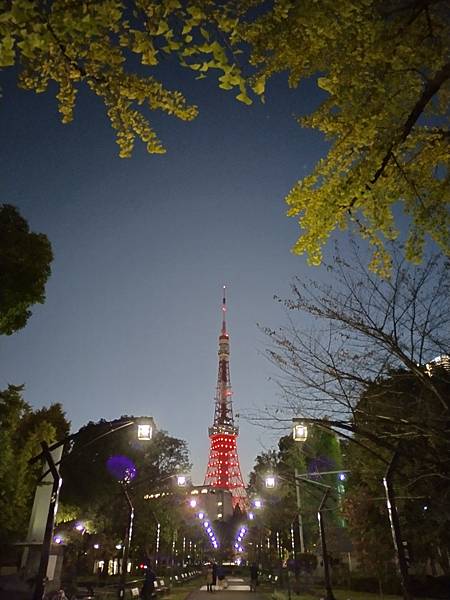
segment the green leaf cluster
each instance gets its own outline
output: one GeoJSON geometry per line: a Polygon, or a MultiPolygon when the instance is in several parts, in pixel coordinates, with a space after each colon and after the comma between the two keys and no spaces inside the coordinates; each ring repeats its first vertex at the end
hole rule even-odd
{"type": "Polygon", "coordinates": [[[288,215],[297,219],[301,232],[292,252],[307,255],[310,265],[320,265],[324,246],[336,231],[349,228],[366,240],[373,250],[371,268],[386,278],[392,271],[387,242],[400,236],[394,209],[399,202],[410,224],[405,254],[413,262],[420,262],[428,236],[448,255],[450,249],[448,120],[450,93],[450,25],[444,1],[325,0],[304,3],[293,0],[227,0],[135,0],[125,3],[118,0],[33,2],[29,0],[0,0],[0,67],[18,66],[21,87],[43,93],[51,82],[56,83],[59,108],[64,124],[71,121],[78,91],[82,85],[101,98],[116,134],[120,157],[129,157],[138,138],[152,154],[166,151],[148,119],[148,110],[159,110],[187,121],[196,117],[198,108],[189,104],[181,92],[167,89],[158,78],[158,66],[164,58],[173,57],[180,65],[195,72],[199,79],[216,72],[220,89],[235,91],[237,100],[251,105],[253,96],[263,98],[272,76],[287,73],[291,88],[312,77],[325,95],[321,104],[312,114],[298,119],[301,126],[315,129],[329,141],[329,150],[308,175],[300,179],[287,196],[288,215]],[[136,69],[136,56],[143,67],[136,69]]]}
{"type": "Polygon", "coordinates": [[[30,307],[36,303],[43,303],[45,299],[45,285],[50,274],[50,267],[53,257],[50,243],[46,235],[31,232],[27,221],[21,216],[16,208],[7,204],[1,204],[0,209],[0,334],[9,335],[24,327],[31,314],[30,307]]]}
{"type": "Polygon", "coordinates": [[[135,0],[126,4],[118,0],[80,1],[54,0],[45,3],[26,0],[0,0],[0,67],[7,68],[16,65],[19,71],[19,85],[25,89],[44,92],[53,81],[58,87],[56,95],[62,120],[66,124],[72,121],[78,91],[83,85],[103,100],[108,115],[115,131],[121,157],[130,157],[136,139],[140,139],[151,153],[164,153],[165,149],[151,125],[144,106],[151,110],[159,110],[183,120],[192,120],[197,114],[197,107],[189,105],[181,92],[167,89],[156,75],[156,67],[166,56],[174,54],[181,65],[203,72],[213,69],[224,72],[220,84],[239,88],[239,99],[248,102],[242,77],[229,50],[228,38],[233,31],[235,21],[231,20],[226,6],[220,6],[213,0],[198,0],[183,2],[176,0],[135,0]],[[137,55],[143,67],[137,69],[132,56],[137,55]]]}
{"type": "Polygon", "coordinates": [[[97,437],[111,430],[115,423],[102,420],[96,423],[90,422],[77,433],[72,446],[63,459],[61,471],[64,482],[61,491],[61,501],[63,509],[60,527],[64,527],[63,521],[77,519],[91,521],[93,534],[107,536],[112,543],[110,550],[114,553],[114,544],[123,540],[127,518],[127,507],[120,482],[111,475],[107,468],[107,461],[112,456],[127,456],[136,466],[136,477],[128,484],[127,489],[135,509],[133,544],[134,551],[142,560],[147,550],[154,551],[156,538],[155,534],[157,523],[161,525],[161,544],[171,541],[174,529],[181,526],[182,520],[171,477],[177,473],[189,471],[190,465],[188,451],[185,442],[160,431],[155,434],[151,442],[136,441],[134,427],[125,427],[95,441],[97,437]],[[164,492],[169,494],[150,500],[149,495],[164,492]]]}
{"type": "Polygon", "coordinates": [[[288,215],[297,219],[302,232],[293,249],[296,254],[306,253],[310,264],[317,265],[322,262],[322,249],[336,229],[352,228],[373,247],[371,268],[384,276],[390,275],[390,258],[385,241],[397,238],[399,233],[394,216],[394,207],[399,201],[410,222],[405,256],[414,263],[421,260],[426,235],[430,236],[445,254],[450,251],[448,114],[450,86],[450,24],[444,2],[396,1],[392,2],[341,0],[302,3],[291,0],[276,0],[271,8],[249,23],[242,25],[242,36],[250,46],[250,61],[257,70],[254,80],[260,90],[263,82],[278,73],[287,72],[291,87],[312,76],[325,94],[325,99],[312,115],[299,119],[300,125],[320,131],[330,143],[330,149],[326,157],[318,162],[311,173],[299,180],[287,197],[288,215]]]}
{"type": "Polygon", "coordinates": [[[23,386],[9,385],[7,389],[0,391],[0,513],[3,517],[0,521],[0,538],[4,544],[25,540],[34,495],[41,468],[39,464],[32,467],[28,464],[29,459],[41,452],[40,441],[45,441],[49,444],[64,437],[68,432],[69,426],[60,404],[54,404],[47,408],[33,410],[23,398],[23,386]]]}
{"type": "MultiPolygon", "coordinates": [[[[291,435],[280,437],[277,450],[265,451],[256,457],[255,465],[249,479],[249,495],[263,499],[263,505],[261,517],[266,529],[265,534],[271,541],[274,548],[277,531],[284,547],[290,550],[292,543],[291,537],[293,528],[297,546],[299,542],[297,530],[298,509],[295,480],[295,472],[319,484],[299,483],[299,489],[304,532],[304,540],[307,551],[312,552],[318,540],[317,517],[317,510],[323,495],[324,489],[321,484],[332,487],[332,492],[327,503],[327,520],[329,524],[340,525],[338,500],[339,502],[338,478],[337,474],[327,475],[319,475],[320,472],[338,470],[342,468],[343,461],[339,442],[334,434],[311,426],[307,442],[299,444],[294,441],[291,435]],[[271,474],[276,475],[276,489],[265,488],[265,477],[271,474]]],[[[258,511],[254,511],[258,520],[258,511]]]]}
{"type": "Polygon", "coordinates": [[[430,564],[433,571],[441,569],[446,574],[450,573],[447,557],[449,549],[448,530],[450,526],[450,446],[448,437],[450,390],[450,376],[445,368],[434,367],[430,379],[447,406],[446,410],[436,396],[410,372],[399,371],[369,386],[356,407],[354,416],[356,432],[353,443],[348,444],[346,459],[351,472],[347,485],[344,507],[356,552],[366,572],[384,579],[389,573],[389,563],[385,557],[393,557],[392,539],[382,480],[395,449],[399,449],[399,461],[394,473],[394,482],[403,540],[408,543],[415,572],[421,574],[430,564]],[[375,438],[370,439],[364,434],[368,431],[375,438]],[[365,450],[361,443],[374,453],[365,450]]]}

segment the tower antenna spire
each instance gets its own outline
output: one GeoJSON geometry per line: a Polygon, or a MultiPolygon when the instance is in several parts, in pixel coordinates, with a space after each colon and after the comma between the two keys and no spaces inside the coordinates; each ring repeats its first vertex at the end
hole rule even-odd
{"type": "Polygon", "coordinates": [[[226,313],[227,309],[226,302],[226,287],[227,286],[223,285],[223,289],[222,310],[222,334],[226,334],[227,333],[226,328],[226,313]]]}

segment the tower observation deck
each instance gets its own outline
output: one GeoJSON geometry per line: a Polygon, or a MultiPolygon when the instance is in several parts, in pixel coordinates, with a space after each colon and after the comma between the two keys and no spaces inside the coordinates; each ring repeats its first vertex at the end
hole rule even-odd
{"type": "Polygon", "coordinates": [[[218,355],[219,359],[217,385],[216,387],[214,419],[213,425],[209,428],[210,450],[204,485],[216,488],[229,490],[232,495],[234,507],[238,505],[243,511],[247,507],[247,496],[240,469],[237,447],[237,439],[240,429],[235,425],[233,411],[229,361],[230,355],[230,343],[226,322],[226,308],[225,285],[223,289],[222,312],[222,325],[219,337],[219,346],[218,355]]]}

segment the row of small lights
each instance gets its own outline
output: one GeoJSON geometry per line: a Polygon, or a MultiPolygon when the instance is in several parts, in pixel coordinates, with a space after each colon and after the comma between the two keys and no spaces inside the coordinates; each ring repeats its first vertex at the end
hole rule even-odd
{"type": "Polygon", "coordinates": [[[239,552],[243,552],[243,548],[241,544],[242,541],[244,537],[247,532],[247,529],[243,526],[242,526],[238,533],[235,544],[234,545],[235,549],[239,552]]]}
{"type": "Polygon", "coordinates": [[[151,499],[155,499],[173,495],[172,494],[172,492],[159,492],[155,493],[143,495],[145,500],[151,499]]]}
{"type": "MultiPolygon", "coordinates": [[[[206,519],[203,522],[203,524],[204,528],[210,539],[212,545],[216,550],[218,547],[218,542],[212,529],[210,522],[206,519]]],[[[201,520],[203,520],[205,516],[203,512],[199,512],[197,517],[201,520]]]]}

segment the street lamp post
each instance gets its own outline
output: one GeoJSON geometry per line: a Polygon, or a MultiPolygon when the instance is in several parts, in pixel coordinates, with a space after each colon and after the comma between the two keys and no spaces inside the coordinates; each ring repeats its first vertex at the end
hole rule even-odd
{"type": "MultiPolygon", "coordinates": [[[[325,600],[336,600],[332,591],[330,571],[329,558],[327,548],[325,524],[324,523],[323,512],[326,501],[332,488],[325,484],[308,479],[306,474],[301,476],[295,475],[295,481],[296,485],[300,484],[301,482],[325,489],[325,491],[320,503],[317,514],[320,534],[324,569],[324,581],[326,593],[325,600]]],[[[288,576],[288,593],[290,596],[289,581],[289,573],[288,576]]],[[[266,477],[266,487],[275,487],[272,485],[267,485],[268,482],[266,477]]],[[[277,548],[279,545],[278,531],[277,533],[277,548]]]]}
{"type": "Polygon", "coordinates": [[[327,488],[325,492],[322,499],[318,509],[318,518],[321,541],[323,560],[324,572],[324,576],[326,592],[326,600],[335,600],[331,586],[331,581],[329,565],[329,560],[326,541],[325,529],[323,516],[323,512],[322,512],[331,488],[327,485],[328,489],[327,488]]]}
{"type": "Polygon", "coordinates": [[[301,500],[300,489],[300,485],[298,479],[299,476],[298,469],[295,469],[295,480],[296,494],[297,514],[297,518],[299,538],[300,553],[305,553],[304,535],[303,522],[301,500]]]}
{"type": "MultiPolygon", "coordinates": [[[[134,518],[134,506],[128,491],[128,484],[130,481],[125,479],[122,483],[122,489],[127,503],[128,511],[127,526],[124,541],[118,596],[119,600],[122,600],[125,596],[126,584],[126,580],[128,569],[128,564],[131,544],[134,518]]],[[[159,564],[159,553],[161,526],[160,522],[154,517],[157,524],[156,545],[156,564],[159,564]]],[[[186,475],[176,475],[177,485],[180,487],[186,487],[188,479],[186,475]]],[[[171,474],[161,480],[160,483],[171,479],[175,476],[171,474]]],[[[147,481],[145,479],[143,482],[140,482],[136,485],[141,485],[147,481]]],[[[146,437],[142,439],[152,439],[146,437]]]]}
{"type": "Polygon", "coordinates": [[[125,484],[122,484],[122,490],[128,506],[128,512],[127,525],[123,548],[121,571],[118,595],[119,599],[123,599],[125,595],[126,579],[128,568],[128,562],[130,550],[132,536],[134,517],[134,507],[125,484]]]}
{"type": "MultiPolygon", "coordinates": [[[[306,423],[313,423],[336,433],[334,428],[348,432],[345,435],[340,431],[340,434],[351,442],[355,443],[374,456],[388,467],[383,478],[383,485],[385,489],[386,499],[386,503],[399,577],[402,589],[404,600],[410,600],[413,598],[410,588],[408,566],[403,545],[399,520],[396,502],[396,495],[392,481],[394,471],[397,465],[400,452],[400,444],[395,448],[391,459],[389,462],[380,454],[372,448],[362,443],[349,435],[357,432],[354,423],[342,421],[335,421],[316,419],[311,419],[293,418],[293,436],[296,441],[305,441],[307,436],[307,428],[306,423]],[[297,439],[296,435],[305,438],[303,439],[297,439]]],[[[373,443],[380,443],[375,434],[366,430],[363,435],[373,443]]]]}
{"type": "MultiPolygon", "coordinates": [[[[301,481],[320,487],[325,488],[325,491],[321,501],[317,512],[321,542],[323,560],[324,574],[324,580],[326,592],[326,600],[335,600],[331,585],[331,581],[329,563],[329,558],[327,549],[325,525],[324,524],[323,511],[326,501],[331,490],[330,486],[314,481],[299,476],[297,469],[295,469],[296,499],[297,499],[298,519],[299,534],[301,551],[304,552],[303,525],[301,510],[300,492],[299,485],[301,481]]],[[[308,435],[308,426],[301,420],[293,418],[293,438],[295,442],[306,442],[308,435]]]]}
{"type": "MultiPolygon", "coordinates": [[[[302,512],[300,488],[300,485],[297,479],[299,476],[298,470],[295,468],[295,478],[296,494],[297,512],[298,528],[300,553],[305,553],[304,533],[302,512]]],[[[296,422],[294,419],[293,426],[293,441],[302,443],[307,440],[308,432],[307,426],[302,422],[296,422]]]]}

